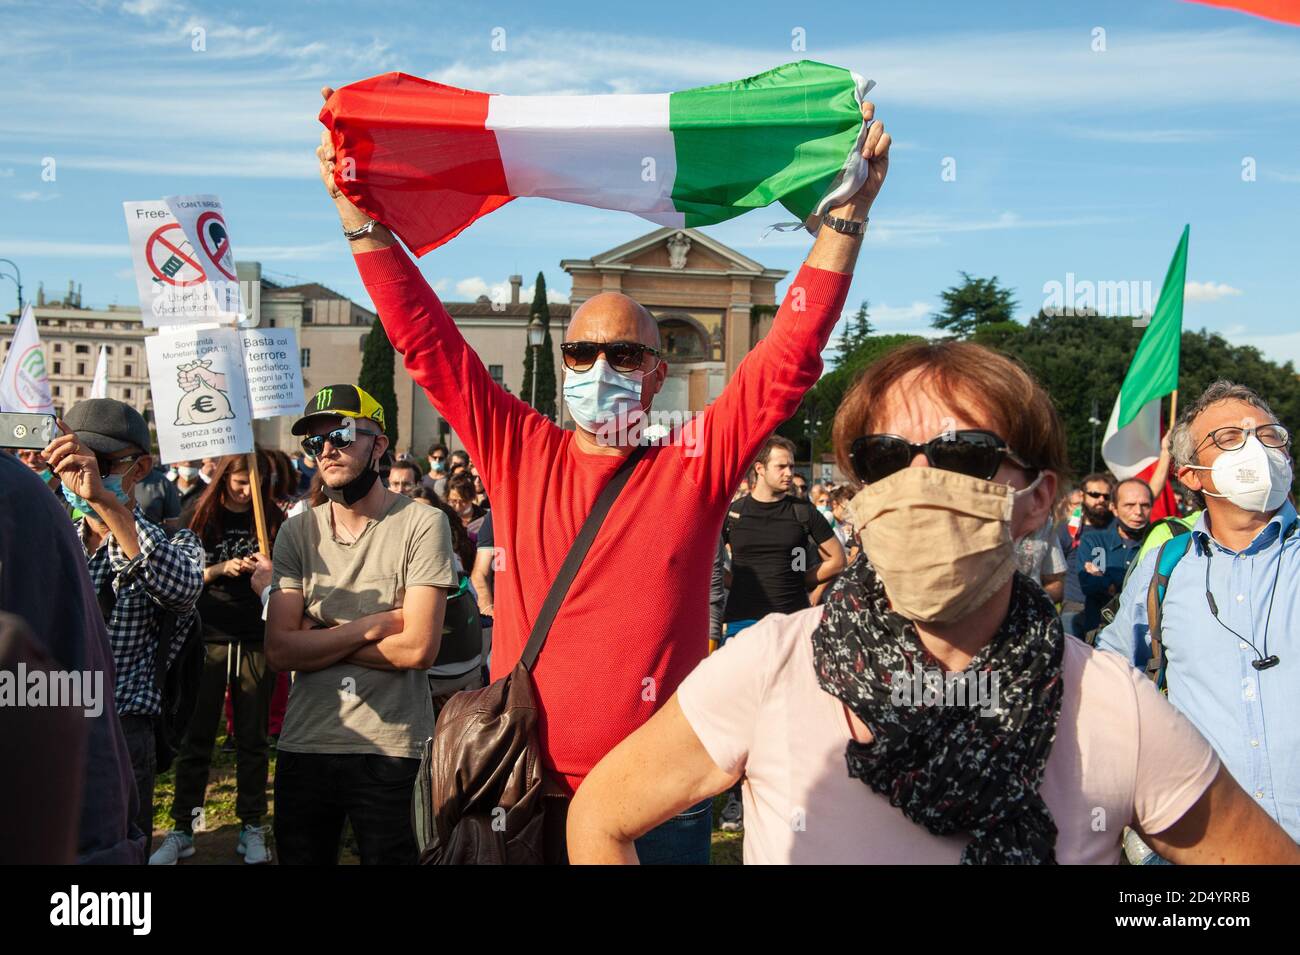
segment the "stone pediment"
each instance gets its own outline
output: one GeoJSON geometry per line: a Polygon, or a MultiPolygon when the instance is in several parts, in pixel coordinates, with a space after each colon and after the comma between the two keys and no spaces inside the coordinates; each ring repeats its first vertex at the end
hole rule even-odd
{"type": "Polygon", "coordinates": [[[605,271],[646,270],[673,272],[690,272],[737,273],[752,276],[763,275],[770,271],[754,260],[694,229],[665,227],[652,232],[586,260],[565,260],[560,264],[566,271],[587,270],[605,271]]]}

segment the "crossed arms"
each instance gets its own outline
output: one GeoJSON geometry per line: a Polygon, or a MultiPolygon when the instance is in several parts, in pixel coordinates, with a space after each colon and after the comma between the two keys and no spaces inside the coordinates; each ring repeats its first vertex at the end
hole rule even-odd
{"type": "Polygon", "coordinates": [[[406,589],[403,607],[369,615],[333,627],[313,629],[311,618],[304,615],[304,597],[300,590],[282,589],[272,593],[268,608],[265,643],[267,663],[276,670],[316,671],[344,662],[381,670],[424,669],[432,665],[438,654],[446,605],[447,590],[432,586],[413,586],[406,589]]]}

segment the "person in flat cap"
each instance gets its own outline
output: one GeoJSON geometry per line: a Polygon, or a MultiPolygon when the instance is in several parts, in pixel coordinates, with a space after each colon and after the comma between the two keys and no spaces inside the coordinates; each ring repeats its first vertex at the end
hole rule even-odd
{"type": "Polygon", "coordinates": [[[41,452],[53,473],[58,476],[86,557],[89,573],[107,625],[115,671],[115,703],[126,739],[139,798],[136,822],[146,837],[146,855],[152,838],[153,794],[156,760],[155,725],[161,717],[162,697],[156,663],[163,640],[169,645],[165,663],[170,667],[183,647],[203,585],[204,551],[193,531],[181,530],[173,536],[148,519],[133,499],[136,486],[152,470],[151,439],[147,423],[137,410],[117,400],[96,397],[74,405],[59,424],[62,433],[41,452]]]}

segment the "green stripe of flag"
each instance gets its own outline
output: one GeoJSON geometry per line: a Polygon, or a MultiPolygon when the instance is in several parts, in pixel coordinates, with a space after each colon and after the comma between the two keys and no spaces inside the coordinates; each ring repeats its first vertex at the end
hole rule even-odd
{"type": "Polygon", "coordinates": [[[847,69],[801,60],[746,79],[671,94],[669,105],[677,168],[672,197],[676,210],[685,214],[686,226],[714,224],[779,200],[790,212],[804,220],[827,192],[857,140],[862,121],[852,75],[847,69]]]}
{"type": "Polygon", "coordinates": [[[1184,229],[1165,278],[1156,308],[1136,350],[1120,391],[1120,412],[1116,427],[1121,429],[1130,423],[1149,401],[1163,397],[1178,388],[1179,360],[1187,254],[1190,226],[1186,225],[1184,229]]]}

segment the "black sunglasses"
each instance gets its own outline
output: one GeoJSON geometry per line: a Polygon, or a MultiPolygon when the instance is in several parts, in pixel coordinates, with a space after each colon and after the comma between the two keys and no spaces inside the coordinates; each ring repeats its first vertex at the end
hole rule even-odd
{"type": "Polygon", "coordinates": [[[660,357],[661,353],[658,349],[637,342],[621,341],[608,342],[575,341],[562,343],[560,347],[565,366],[571,370],[582,372],[591,369],[602,352],[613,369],[620,372],[630,372],[640,369],[647,353],[660,357]]]}
{"type": "Polygon", "coordinates": [[[1085,491],[1084,495],[1091,499],[1099,499],[1104,501],[1108,501],[1111,499],[1111,495],[1106,492],[1101,492],[1085,491]]]}
{"type": "Polygon", "coordinates": [[[376,432],[342,426],[322,435],[314,435],[304,438],[300,443],[306,454],[318,458],[323,452],[327,441],[336,449],[341,450],[350,446],[354,441],[356,436],[364,435],[377,436],[376,432]]]}
{"type": "Polygon", "coordinates": [[[850,457],[856,476],[865,484],[876,482],[908,466],[916,454],[924,454],[929,466],[985,480],[993,478],[1005,459],[1028,471],[1038,470],[1015,454],[998,434],[983,430],[960,430],[936,437],[922,444],[911,443],[901,436],[889,434],[872,434],[859,437],[851,444],[850,457]]]}

